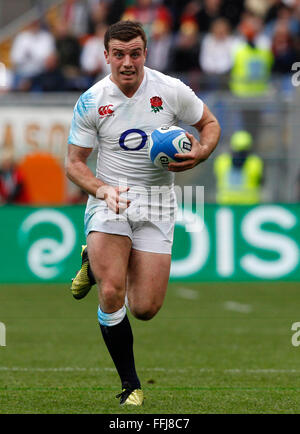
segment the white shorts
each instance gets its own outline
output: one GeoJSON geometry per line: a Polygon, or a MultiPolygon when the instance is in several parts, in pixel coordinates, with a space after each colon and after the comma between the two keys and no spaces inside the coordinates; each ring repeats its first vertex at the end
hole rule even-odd
{"type": "Polygon", "coordinates": [[[147,196],[143,195],[126,193],[127,197],[131,202],[129,207],[123,213],[117,214],[109,209],[105,201],[90,197],[87,206],[85,214],[85,232],[86,238],[91,231],[128,236],[132,242],[132,248],[143,251],[158,253],[171,254],[172,250],[173,238],[177,207],[175,192],[169,189],[164,194],[147,196]]]}

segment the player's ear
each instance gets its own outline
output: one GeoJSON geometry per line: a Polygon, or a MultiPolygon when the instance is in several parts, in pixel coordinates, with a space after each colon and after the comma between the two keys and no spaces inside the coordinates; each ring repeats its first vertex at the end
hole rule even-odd
{"type": "Polygon", "coordinates": [[[108,64],[110,63],[109,58],[109,54],[107,50],[104,50],[104,54],[106,61],[107,65],[108,64]]]}
{"type": "Polygon", "coordinates": [[[145,58],[147,58],[147,52],[148,54],[147,48],[145,48],[144,53],[145,58]]]}

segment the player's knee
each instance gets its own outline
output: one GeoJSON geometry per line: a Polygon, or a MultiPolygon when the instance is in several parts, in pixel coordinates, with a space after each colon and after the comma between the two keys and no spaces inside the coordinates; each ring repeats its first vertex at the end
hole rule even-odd
{"type": "Polygon", "coordinates": [[[138,319],[145,321],[147,321],[151,319],[155,316],[155,312],[154,314],[153,311],[147,310],[149,311],[142,311],[136,310],[132,312],[134,316],[138,319]]]}
{"type": "Polygon", "coordinates": [[[145,321],[147,321],[151,319],[156,315],[160,308],[161,307],[155,304],[150,304],[152,305],[136,306],[130,307],[130,310],[133,315],[138,319],[145,321]]]}
{"type": "Polygon", "coordinates": [[[119,283],[113,282],[103,282],[102,280],[100,288],[102,298],[104,299],[107,304],[114,304],[115,301],[121,297],[125,293],[125,289],[124,286],[119,283]]]}

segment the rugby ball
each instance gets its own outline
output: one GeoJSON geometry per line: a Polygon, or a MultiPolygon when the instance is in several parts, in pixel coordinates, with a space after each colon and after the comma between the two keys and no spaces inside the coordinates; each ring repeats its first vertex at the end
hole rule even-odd
{"type": "Polygon", "coordinates": [[[177,162],[184,161],[174,157],[175,153],[185,153],[190,152],[192,146],[190,141],[185,134],[185,130],[179,127],[175,126],[162,126],[152,132],[148,142],[148,151],[149,157],[155,166],[167,170],[168,168],[168,164],[172,162],[177,162]]]}

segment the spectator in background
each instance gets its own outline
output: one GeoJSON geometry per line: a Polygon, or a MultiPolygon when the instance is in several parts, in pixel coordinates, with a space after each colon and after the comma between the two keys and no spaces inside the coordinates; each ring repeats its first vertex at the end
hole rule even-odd
{"type": "Polygon", "coordinates": [[[108,14],[111,7],[112,9],[112,5],[110,0],[90,0],[89,3],[90,10],[89,11],[89,28],[88,33],[93,35],[96,31],[96,27],[100,25],[105,25],[107,24],[108,14]]]}
{"type": "Polygon", "coordinates": [[[193,21],[197,22],[199,28],[198,20],[198,16],[201,10],[201,5],[200,1],[194,0],[192,0],[187,3],[184,8],[181,15],[180,19],[180,23],[182,23],[188,21],[193,21]]]}
{"type": "Polygon", "coordinates": [[[291,69],[291,65],[297,60],[295,45],[292,35],[290,32],[288,25],[285,21],[279,20],[276,24],[273,35],[272,42],[272,51],[274,56],[274,60],[273,71],[277,73],[286,74],[290,74],[291,69]]]}
{"type": "Polygon", "coordinates": [[[126,9],[122,18],[124,20],[129,20],[136,21],[140,22],[143,26],[145,32],[150,43],[151,36],[152,24],[154,21],[159,19],[168,21],[170,24],[172,21],[172,17],[170,11],[164,6],[158,4],[152,0],[136,0],[135,5],[127,8],[126,9]]]}
{"type": "MultiPolygon", "coordinates": [[[[230,88],[234,96],[238,97],[239,99],[244,98],[263,97],[268,93],[271,75],[271,70],[273,62],[273,56],[271,51],[268,46],[270,42],[265,36],[261,35],[262,25],[262,19],[248,12],[244,17],[239,28],[241,33],[244,37],[235,49],[233,57],[233,65],[230,78],[230,88]]],[[[246,103],[241,110],[240,128],[249,130],[256,143],[259,130],[261,111],[257,108],[252,107],[246,103]]]]}
{"type": "Polygon", "coordinates": [[[274,22],[279,18],[282,18],[282,12],[284,15],[288,14],[288,15],[292,14],[296,18],[297,4],[299,4],[299,0],[268,0],[267,5],[268,3],[268,7],[264,17],[264,20],[266,24],[274,22]]]}
{"type": "Polygon", "coordinates": [[[222,0],[203,0],[203,5],[199,13],[198,14],[198,22],[201,32],[208,32],[210,28],[213,21],[218,18],[221,17],[222,13],[221,15],[222,0]]]}
{"type": "Polygon", "coordinates": [[[8,150],[4,150],[1,154],[0,181],[0,205],[6,204],[17,203],[25,203],[29,202],[27,193],[25,188],[22,174],[19,168],[15,165],[12,153],[8,150]]]}
{"type": "Polygon", "coordinates": [[[272,71],[273,73],[273,77],[276,88],[281,90],[286,93],[293,92],[294,89],[290,74],[291,74],[291,68],[294,62],[296,62],[298,57],[296,40],[291,33],[287,22],[282,20],[278,20],[274,29],[272,40],[272,47],[271,47],[274,58],[274,62],[272,71]]]}
{"type": "Polygon", "coordinates": [[[78,84],[77,84],[81,74],[80,67],[80,61],[81,47],[78,40],[72,33],[72,32],[65,24],[61,19],[54,25],[54,32],[56,45],[57,59],[57,65],[63,77],[62,78],[64,82],[63,89],[66,90],[78,90],[78,84]]]}
{"type": "Polygon", "coordinates": [[[191,18],[192,19],[185,19],[181,24],[178,32],[175,38],[172,59],[172,70],[178,72],[192,72],[199,71],[199,62],[198,64],[200,42],[199,33],[199,28],[196,20],[191,18]]]}
{"type": "Polygon", "coordinates": [[[49,67],[48,61],[51,62],[55,53],[55,42],[51,33],[42,28],[42,24],[40,18],[31,23],[27,30],[20,32],[16,37],[13,43],[11,53],[11,59],[13,67],[14,75],[12,88],[15,90],[20,90],[24,91],[32,89],[33,80],[39,75],[45,72],[49,67]]]}
{"type": "Polygon", "coordinates": [[[151,37],[148,46],[148,51],[146,65],[151,68],[163,72],[170,71],[170,58],[173,39],[171,31],[171,25],[168,19],[157,18],[152,24],[151,33],[151,37]]]}
{"type": "Polygon", "coordinates": [[[246,13],[243,18],[240,24],[239,29],[241,36],[240,42],[235,47],[233,58],[233,67],[231,73],[231,90],[236,96],[247,97],[258,96],[267,91],[269,82],[273,58],[270,48],[271,42],[266,36],[262,34],[262,19],[259,17],[250,13],[246,13]]]}
{"type": "Polygon", "coordinates": [[[274,11],[274,16],[272,13],[271,17],[268,13],[266,19],[265,18],[266,23],[264,31],[272,39],[278,21],[285,23],[289,30],[290,34],[294,37],[298,35],[300,31],[300,25],[299,18],[297,15],[296,1],[295,3],[295,7],[290,6],[282,2],[278,2],[274,11]]]}
{"type": "Polygon", "coordinates": [[[108,13],[107,18],[107,24],[110,25],[114,23],[119,21],[123,15],[125,11],[128,6],[128,0],[110,0],[108,13]]]}
{"type": "Polygon", "coordinates": [[[269,22],[274,20],[277,19],[278,11],[280,7],[284,4],[282,1],[283,0],[268,0],[267,3],[267,9],[265,15],[265,23],[269,23],[269,22]]]}
{"type": "Polygon", "coordinates": [[[63,74],[60,68],[59,69],[58,61],[56,53],[50,56],[47,59],[45,71],[35,76],[32,80],[31,91],[38,92],[56,92],[54,91],[60,92],[66,90],[65,81],[63,74]]]}
{"type": "Polygon", "coordinates": [[[205,0],[201,1],[197,0],[193,0],[188,3],[183,12],[182,16],[182,20],[191,19],[195,19],[198,23],[201,32],[207,32],[211,25],[212,21],[221,16],[221,12],[222,0],[205,0]]]}
{"type": "Polygon", "coordinates": [[[202,42],[199,60],[200,66],[206,77],[205,83],[206,82],[210,88],[216,89],[225,87],[228,80],[228,75],[231,69],[233,62],[233,55],[234,47],[237,42],[235,38],[231,34],[231,30],[229,22],[223,18],[219,18],[211,23],[210,32],[205,35],[202,42]]]}
{"type": "MultiPolygon", "coordinates": [[[[229,21],[230,24],[232,29],[235,29],[238,25],[241,19],[242,14],[244,13],[245,7],[245,0],[223,0],[221,10],[221,16],[225,18],[229,21]]],[[[260,0],[256,0],[260,2],[262,1],[260,0]]]]}
{"type": "Polygon", "coordinates": [[[64,0],[61,11],[61,19],[65,24],[67,28],[71,30],[76,37],[81,38],[85,36],[88,32],[88,27],[89,13],[87,5],[85,1],[81,0],[64,0]]]}
{"type": "Polygon", "coordinates": [[[226,18],[230,23],[231,27],[235,28],[238,24],[240,20],[241,15],[244,10],[244,0],[191,0],[186,6],[182,14],[181,20],[188,18],[193,18],[197,20],[199,27],[201,32],[205,33],[208,32],[211,26],[212,22],[221,17],[226,18]]]}
{"type": "Polygon", "coordinates": [[[252,205],[260,203],[261,199],[261,187],[263,175],[263,162],[261,158],[251,152],[252,144],[253,141],[251,135],[246,131],[237,131],[232,135],[230,145],[231,149],[230,153],[226,152],[218,155],[214,161],[214,171],[216,178],[216,202],[221,205],[252,205]]]}
{"type": "Polygon", "coordinates": [[[264,18],[270,6],[270,0],[265,1],[257,0],[245,0],[245,7],[247,11],[259,16],[262,18],[264,18]]]}
{"type": "Polygon", "coordinates": [[[83,48],[80,60],[80,64],[84,74],[86,75],[89,83],[87,87],[89,87],[95,82],[101,79],[106,75],[110,73],[110,68],[106,61],[104,54],[104,35],[107,27],[102,24],[97,24],[94,35],[88,39],[83,48]]]}
{"type": "Polygon", "coordinates": [[[267,50],[271,48],[271,39],[265,32],[264,24],[263,20],[260,16],[248,11],[246,11],[243,15],[237,29],[237,36],[239,37],[241,44],[247,44],[260,49],[265,49],[267,50]]]}
{"type": "Polygon", "coordinates": [[[10,68],[6,68],[8,67],[3,63],[0,62],[0,96],[12,90],[12,86],[14,77],[12,72],[10,68]]]}
{"type": "Polygon", "coordinates": [[[167,7],[170,12],[172,16],[173,24],[173,30],[177,33],[179,30],[180,26],[182,23],[182,15],[184,10],[186,6],[192,0],[179,0],[181,1],[175,0],[163,0],[162,3],[165,7],[167,7]]]}

